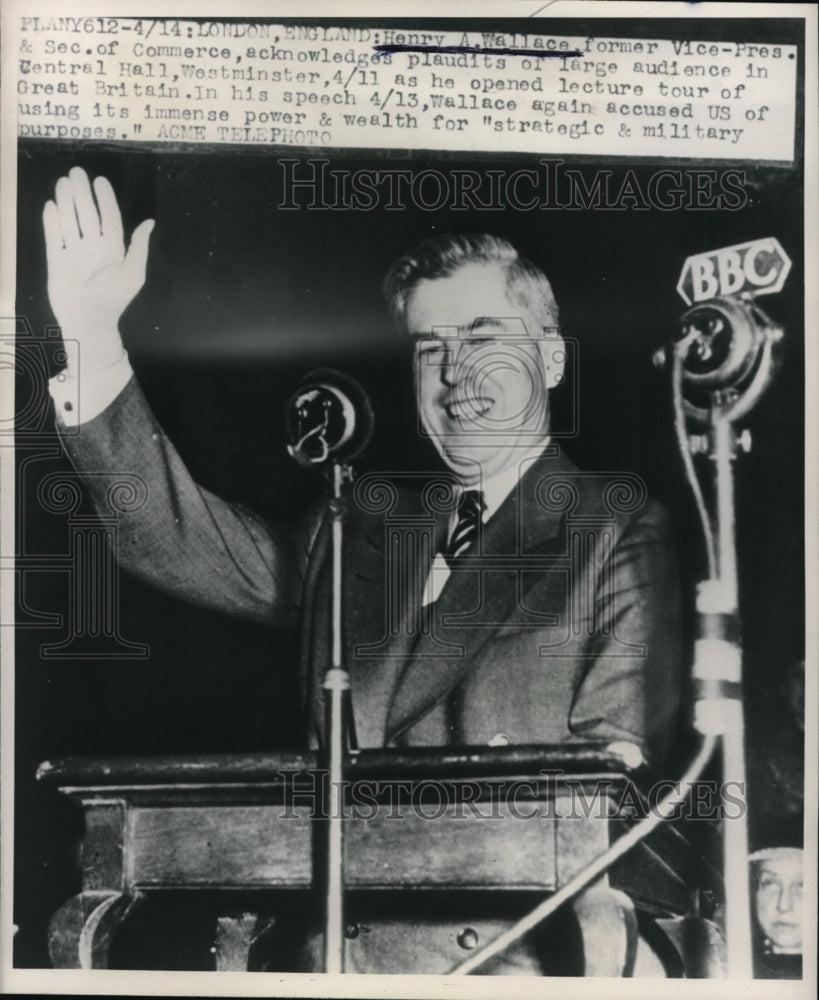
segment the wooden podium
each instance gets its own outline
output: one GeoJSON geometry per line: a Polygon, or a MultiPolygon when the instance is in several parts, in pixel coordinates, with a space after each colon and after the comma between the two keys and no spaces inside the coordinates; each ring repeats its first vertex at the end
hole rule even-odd
{"type": "MultiPolygon", "coordinates": [[[[314,889],[322,834],[321,787],[326,776],[316,755],[280,753],[139,758],[69,758],[41,764],[36,777],[44,785],[56,788],[83,808],[84,830],[80,846],[81,890],[53,915],[49,932],[50,955],[56,968],[107,968],[109,945],[118,928],[151,893],[208,892],[232,901],[216,927],[216,969],[253,969],[253,947],[276,922],[256,905],[272,891],[314,889]]],[[[351,754],[348,767],[345,849],[346,888],[357,894],[390,891],[531,894],[531,906],[562,885],[606,849],[624,820],[616,814],[630,779],[620,758],[592,745],[493,748],[369,750],[351,754]]],[[[586,975],[630,975],[637,945],[635,906],[659,917],[680,917],[690,904],[686,883],[653,850],[641,855],[639,849],[574,901],[586,975]]],[[[462,936],[460,948],[476,947],[462,936]]]]}

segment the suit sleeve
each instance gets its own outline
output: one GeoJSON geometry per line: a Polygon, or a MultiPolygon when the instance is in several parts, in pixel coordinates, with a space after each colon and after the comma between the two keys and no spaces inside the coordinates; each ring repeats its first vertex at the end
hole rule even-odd
{"type": "Polygon", "coordinates": [[[681,647],[681,613],[678,571],[666,513],[652,502],[614,540],[610,550],[600,552],[594,599],[594,623],[589,653],[590,666],[576,692],[570,714],[570,729],[575,736],[635,742],[657,767],[672,749],[679,699],[681,647]]]}
{"type": "Polygon", "coordinates": [[[309,544],[309,530],[294,531],[283,525],[269,525],[239,506],[224,501],[196,484],[155,418],[136,381],[132,378],[113,402],[100,414],[69,432],[58,424],[64,449],[79,473],[100,516],[117,515],[118,561],[128,571],[172,595],[198,605],[274,625],[292,625],[297,621],[302,577],[309,544]],[[118,474],[139,477],[139,499],[134,504],[113,506],[118,474]]]}

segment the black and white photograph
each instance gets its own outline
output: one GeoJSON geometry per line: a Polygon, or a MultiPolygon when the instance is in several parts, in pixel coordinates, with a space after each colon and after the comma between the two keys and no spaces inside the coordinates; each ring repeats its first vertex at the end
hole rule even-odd
{"type": "Polygon", "coordinates": [[[658,979],[713,980],[729,995],[806,997],[816,988],[816,483],[817,13],[812,4],[474,3],[349,6],[110,5],[75,16],[54,4],[3,6],[2,369],[2,992],[177,995],[376,995],[389,996],[656,995],[658,979]]]}

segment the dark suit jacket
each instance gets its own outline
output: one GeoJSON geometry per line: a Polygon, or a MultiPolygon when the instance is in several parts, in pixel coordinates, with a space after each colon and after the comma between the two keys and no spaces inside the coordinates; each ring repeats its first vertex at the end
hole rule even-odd
{"type": "MultiPolygon", "coordinates": [[[[367,476],[358,482],[348,504],[346,521],[345,644],[360,746],[562,742],[573,739],[625,739],[661,754],[677,706],[679,626],[676,566],[663,510],[647,498],[638,477],[580,472],[555,446],[529,466],[510,495],[484,527],[482,537],[459,560],[432,611],[421,612],[420,595],[449,514],[440,489],[406,490],[385,477],[367,476]]],[[[305,705],[313,744],[320,729],[320,677],[328,662],[329,520],[320,508],[293,526],[266,524],[244,508],[224,502],[196,485],[153,416],[134,379],[104,413],[64,438],[64,447],[80,471],[110,473],[85,480],[99,510],[110,515],[116,471],[144,477],[148,500],[119,513],[119,560],[126,569],[191,602],[276,625],[303,623],[305,705]]]]}

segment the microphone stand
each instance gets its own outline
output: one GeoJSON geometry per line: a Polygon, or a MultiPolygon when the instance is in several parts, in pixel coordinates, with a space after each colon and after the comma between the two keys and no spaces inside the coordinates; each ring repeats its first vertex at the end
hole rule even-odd
{"type": "MultiPolygon", "coordinates": [[[[701,583],[696,590],[697,633],[692,672],[697,690],[694,711],[694,725],[702,734],[721,736],[723,783],[729,781],[742,793],[746,788],[746,766],[744,748],[745,725],[742,692],[742,652],[738,601],[733,464],[737,451],[737,438],[731,420],[719,406],[714,406],[708,435],[709,456],[714,463],[716,498],[716,576],[701,583]]],[[[740,808],[736,816],[722,815],[727,973],[730,979],[752,979],[752,947],[748,861],[748,821],[746,809],[740,808]]]]}
{"type": "MultiPolygon", "coordinates": [[[[746,430],[737,436],[734,425],[752,409],[770,383],[775,369],[774,349],[784,334],[753,302],[719,299],[690,310],[683,318],[683,337],[670,347],[676,428],[680,447],[702,521],[708,553],[709,578],[697,586],[697,625],[692,672],[695,687],[694,726],[704,736],[721,738],[723,785],[729,780],[744,793],[746,785],[744,704],[742,694],[742,652],[738,595],[733,462],[739,451],[750,451],[750,435],[746,430]],[[690,455],[705,454],[713,461],[715,485],[715,516],[711,525],[690,455]],[[730,346],[726,359],[710,367],[716,357],[709,329],[729,334],[730,346]],[[709,395],[709,407],[700,407],[683,397],[682,386],[684,378],[709,395]],[[686,435],[685,416],[708,428],[705,435],[686,435]]],[[[732,980],[753,978],[748,857],[748,819],[745,807],[728,817],[723,804],[723,838],[727,974],[732,980]]],[[[654,360],[661,365],[665,361],[660,351],[654,360]]]]}
{"type": "Polygon", "coordinates": [[[322,369],[307,375],[287,405],[286,420],[291,443],[287,449],[292,458],[303,467],[328,469],[332,492],[329,508],[331,523],[331,654],[322,685],[325,696],[324,740],[329,788],[322,783],[322,814],[327,816],[326,843],[321,874],[325,893],[324,970],[329,973],[344,973],[344,837],[345,815],[344,775],[346,750],[357,747],[350,695],[350,678],[343,661],[343,533],[346,506],[342,486],[353,479],[353,470],[349,460],[360,454],[369,442],[373,427],[373,412],[365,392],[355,380],[337,371],[322,369]]]}
{"type": "Polygon", "coordinates": [[[350,678],[343,664],[342,605],[343,561],[343,525],[345,502],[342,496],[343,482],[352,480],[352,466],[333,461],[332,468],[332,482],[333,496],[330,504],[332,540],[332,565],[331,660],[323,681],[325,696],[325,740],[329,785],[329,816],[327,830],[324,959],[325,972],[337,974],[344,972],[344,831],[345,811],[344,792],[344,765],[348,734],[346,723],[352,718],[349,704],[350,678]]]}

